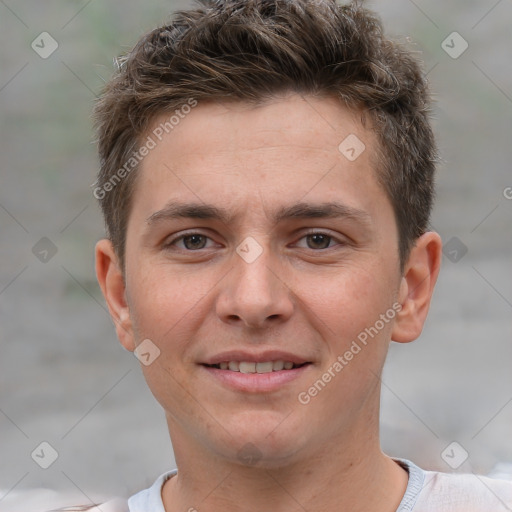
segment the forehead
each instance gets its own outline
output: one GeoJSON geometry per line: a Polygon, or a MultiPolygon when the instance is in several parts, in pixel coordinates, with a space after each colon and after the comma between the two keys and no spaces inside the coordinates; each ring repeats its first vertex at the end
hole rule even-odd
{"type": "Polygon", "coordinates": [[[371,130],[363,127],[361,121],[361,112],[344,107],[338,99],[333,97],[310,97],[291,93],[285,96],[272,98],[257,104],[237,101],[204,101],[189,109],[186,102],[172,114],[163,114],[155,119],[148,133],[159,143],[173,138],[175,146],[180,145],[179,157],[185,153],[193,153],[197,155],[237,151],[264,150],[272,150],[289,145],[301,151],[316,150],[329,151],[338,158],[340,152],[351,158],[355,156],[345,152],[355,141],[358,152],[362,149],[362,142],[366,147],[375,145],[375,136],[371,130]],[[347,148],[339,145],[349,136],[347,148]]]}
{"type": "Polygon", "coordinates": [[[318,98],[296,95],[281,98],[275,98],[257,106],[239,102],[205,102],[172,114],[164,114],[155,119],[146,136],[154,142],[154,147],[142,162],[134,196],[134,205],[146,215],[145,220],[171,200],[185,197],[189,200],[211,204],[219,201],[226,208],[237,209],[241,216],[248,211],[248,206],[263,202],[276,211],[283,206],[310,200],[315,204],[343,199],[346,205],[360,210],[375,209],[375,194],[385,199],[385,192],[378,184],[374,174],[376,137],[370,129],[363,127],[358,113],[347,109],[335,98],[318,98]]]}

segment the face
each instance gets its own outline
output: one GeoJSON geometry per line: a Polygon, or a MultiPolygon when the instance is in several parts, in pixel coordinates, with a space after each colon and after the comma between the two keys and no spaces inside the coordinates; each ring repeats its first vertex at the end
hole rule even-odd
{"type": "Polygon", "coordinates": [[[289,95],[256,107],[239,103],[199,104],[148,153],[141,166],[127,229],[125,290],[126,306],[119,316],[121,341],[130,351],[145,340],[146,363],[142,368],[151,391],[166,411],[174,446],[193,442],[212,455],[234,460],[250,445],[269,466],[318,452],[329,440],[344,439],[373,428],[378,421],[378,382],[400,303],[401,277],[398,254],[398,235],[391,203],[376,178],[375,135],[336,100],[289,95]]]}

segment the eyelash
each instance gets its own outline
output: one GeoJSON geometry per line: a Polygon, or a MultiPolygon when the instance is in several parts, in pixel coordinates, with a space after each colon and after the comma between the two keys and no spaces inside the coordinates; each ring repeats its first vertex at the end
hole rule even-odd
{"type": "MultiPolygon", "coordinates": [[[[206,238],[211,240],[211,238],[201,232],[192,232],[184,233],[177,237],[172,239],[168,242],[164,244],[163,248],[167,250],[171,250],[171,247],[177,242],[189,237],[196,235],[206,238]]],[[[309,231],[311,232],[304,233],[299,240],[301,240],[309,236],[318,235],[322,235],[329,238],[330,242],[335,241],[341,246],[346,245],[346,243],[327,233],[322,231],[309,231]]],[[[194,250],[186,249],[179,249],[180,251],[187,252],[198,252],[206,248],[194,250]]],[[[325,251],[333,248],[331,247],[320,249],[314,249],[306,248],[316,252],[325,251]]]]}

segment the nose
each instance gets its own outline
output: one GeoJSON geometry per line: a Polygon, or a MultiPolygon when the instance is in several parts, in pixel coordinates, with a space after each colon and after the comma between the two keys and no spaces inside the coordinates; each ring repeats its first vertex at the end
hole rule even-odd
{"type": "MultiPolygon", "coordinates": [[[[269,247],[260,243],[258,251],[262,253],[255,259],[245,256],[243,252],[233,253],[234,267],[221,282],[222,289],[217,298],[216,313],[221,320],[226,323],[257,329],[274,328],[285,322],[292,316],[294,309],[293,292],[286,280],[286,276],[278,257],[272,254],[269,247]]],[[[250,251],[254,251],[255,247],[250,247],[250,251]]]]}

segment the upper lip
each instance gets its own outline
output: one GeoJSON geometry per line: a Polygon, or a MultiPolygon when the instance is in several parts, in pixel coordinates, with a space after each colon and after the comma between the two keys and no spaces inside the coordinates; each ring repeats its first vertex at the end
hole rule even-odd
{"type": "Polygon", "coordinates": [[[263,362],[283,360],[284,362],[289,361],[295,364],[303,364],[311,361],[298,355],[286,352],[274,350],[265,351],[260,353],[253,353],[237,350],[228,351],[217,354],[203,361],[202,364],[218,364],[222,362],[236,361],[241,362],[263,362]]]}

